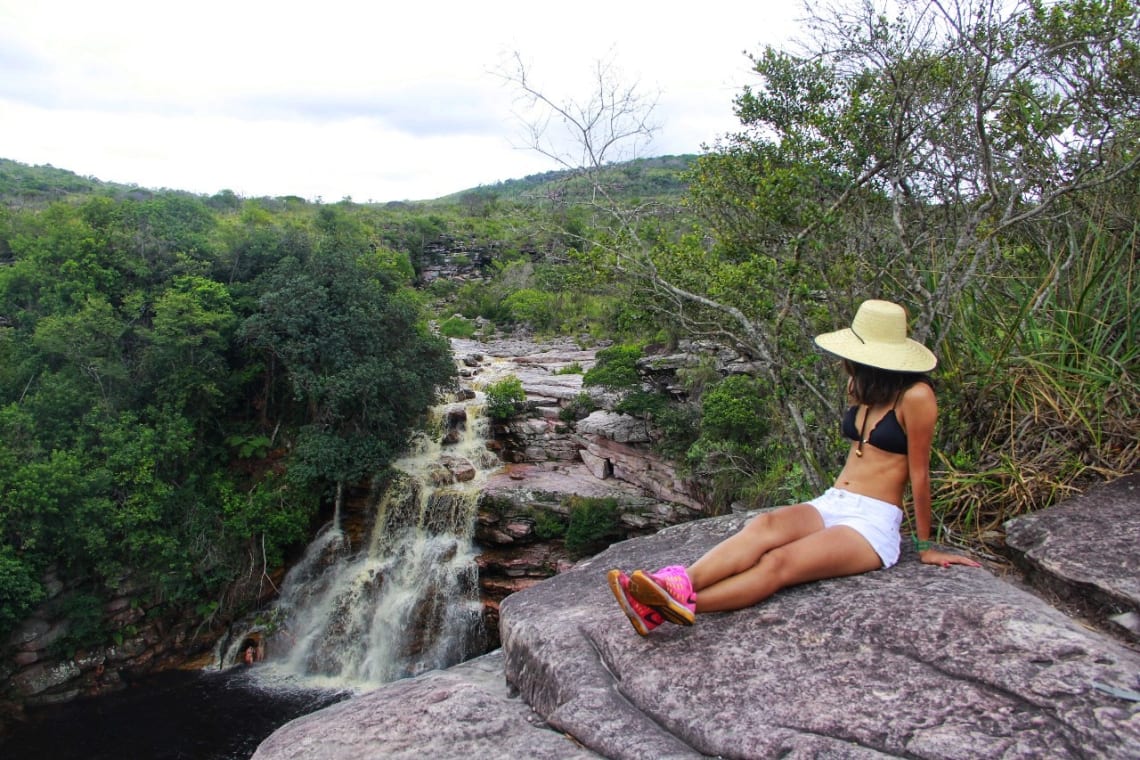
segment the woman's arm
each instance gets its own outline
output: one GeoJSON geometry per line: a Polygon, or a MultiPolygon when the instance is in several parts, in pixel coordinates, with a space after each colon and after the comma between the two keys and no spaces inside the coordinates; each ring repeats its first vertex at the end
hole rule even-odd
{"type": "MultiPolygon", "coordinates": [[[[930,479],[930,459],[934,430],[937,418],[937,402],[932,388],[924,381],[911,386],[905,393],[896,413],[907,435],[908,456],[908,468],[914,513],[916,537],[919,541],[929,542],[931,537],[932,517],[930,479]]],[[[972,559],[928,548],[919,552],[920,560],[925,563],[942,565],[959,564],[978,566],[972,559]]]]}
{"type": "Polygon", "coordinates": [[[926,382],[919,382],[910,387],[904,394],[896,413],[907,435],[907,460],[909,480],[911,489],[917,539],[925,541],[930,541],[932,519],[929,465],[934,432],[938,411],[936,399],[932,388],[926,382]]]}

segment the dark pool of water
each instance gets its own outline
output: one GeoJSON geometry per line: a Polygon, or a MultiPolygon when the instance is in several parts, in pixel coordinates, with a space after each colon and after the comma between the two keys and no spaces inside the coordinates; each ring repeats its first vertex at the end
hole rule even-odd
{"type": "Polygon", "coordinates": [[[27,721],[0,737],[0,759],[11,760],[247,760],[266,737],[289,720],[317,710],[347,697],[349,693],[262,685],[254,674],[254,669],[237,668],[226,672],[169,672],[150,677],[116,693],[31,712],[27,721]]]}

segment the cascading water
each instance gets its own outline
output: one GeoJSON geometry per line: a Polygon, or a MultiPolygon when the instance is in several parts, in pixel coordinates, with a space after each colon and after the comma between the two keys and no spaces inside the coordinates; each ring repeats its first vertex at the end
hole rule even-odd
{"type": "Polygon", "coordinates": [[[341,688],[366,688],[435,668],[447,667],[482,652],[484,636],[477,567],[472,542],[476,505],[486,475],[501,463],[486,447],[487,420],[483,414],[482,393],[472,399],[444,405],[433,410],[441,434],[417,436],[409,454],[394,464],[399,473],[376,499],[375,518],[365,546],[353,548],[337,520],[325,528],[285,579],[274,617],[279,624],[269,639],[267,668],[311,684],[341,688]]]}

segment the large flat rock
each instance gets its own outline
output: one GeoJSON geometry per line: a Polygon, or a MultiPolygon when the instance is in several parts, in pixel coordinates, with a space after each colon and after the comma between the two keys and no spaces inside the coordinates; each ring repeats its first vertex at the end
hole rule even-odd
{"type": "Polygon", "coordinates": [[[608,568],[651,568],[677,561],[688,563],[743,524],[744,517],[732,516],[689,523],[617,545],[565,573],[505,599],[500,613],[506,675],[540,716],[608,758],[684,757],[1001,758],[1140,758],[1140,705],[1118,695],[1140,688],[1140,655],[1114,638],[1078,624],[1038,598],[978,568],[922,566],[909,550],[894,569],[788,589],[758,606],[739,612],[701,616],[693,627],[663,626],[644,639],[636,635],[610,596],[604,577],[608,568]]]}
{"type": "MultiPolygon", "coordinates": [[[[908,547],[894,569],[788,589],[758,606],[733,613],[701,615],[694,627],[663,626],[644,639],[636,635],[610,596],[604,577],[609,567],[634,568],[692,561],[743,524],[748,517],[735,515],[690,522],[617,545],[565,572],[505,599],[501,609],[502,650],[462,665],[393,684],[294,721],[267,738],[253,760],[345,760],[364,757],[407,758],[895,758],[1140,758],[1140,652],[1115,637],[1078,622],[1039,597],[980,568],[922,566],[908,547]]],[[[1042,566],[1071,574],[1098,593],[1134,600],[1136,542],[1117,538],[1136,534],[1135,478],[1117,482],[1050,511],[1073,511],[1055,525],[1044,512],[1013,530],[1014,540],[1042,566]]]]}
{"type": "Polygon", "coordinates": [[[1140,474],[1134,474],[1070,499],[1052,508],[1010,520],[1006,526],[1006,542],[1026,571],[1027,579],[1035,585],[1060,596],[1094,618],[1113,620],[1140,642],[1140,474]]]}
{"type": "Polygon", "coordinates": [[[260,745],[251,760],[361,760],[365,758],[421,760],[425,758],[532,758],[536,760],[588,760],[599,756],[544,724],[522,700],[510,694],[504,681],[500,651],[443,671],[436,671],[394,683],[295,720],[276,731],[260,745]]]}

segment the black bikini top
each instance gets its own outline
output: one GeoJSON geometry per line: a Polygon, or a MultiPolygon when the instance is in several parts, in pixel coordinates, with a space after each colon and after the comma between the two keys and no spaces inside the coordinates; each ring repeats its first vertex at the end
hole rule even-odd
{"type": "MultiPolygon", "coordinates": [[[[870,410],[864,415],[863,430],[858,430],[855,424],[859,406],[854,404],[846,410],[841,422],[841,432],[847,438],[857,443],[856,455],[861,456],[863,443],[869,443],[879,449],[890,453],[906,455],[907,451],[907,436],[898,421],[893,407],[882,417],[868,435],[864,435],[870,410]]],[[[895,407],[899,399],[895,399],[895,407]]]]}

